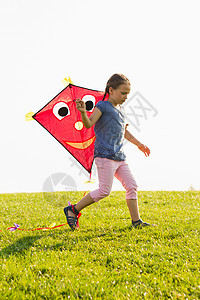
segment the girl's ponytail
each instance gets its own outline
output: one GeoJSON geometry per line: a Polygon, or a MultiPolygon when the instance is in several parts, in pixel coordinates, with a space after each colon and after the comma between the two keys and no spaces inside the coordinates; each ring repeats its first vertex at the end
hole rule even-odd
{"type": "Polygon", "coordinates": [[[107,83],[104,96],[102,101],[104,101],[107,94],[109,94],[109,88],[112,87],[113,89],[117,89],[121,84],[127,84],[131,85],[129,80],[126,76],[122,74],[117,74],[117,73],[113,75],[112,75],[108,81],[107,82],[107,83]]]}
{"type": "Polygon", "coordinates": [[[103,97],[102,101],[104,101],[107,94],[107,92],[105,92],[103,97]]]}
{"type": "Polygon", "coordinates": [[[102,101],[104,101],[106,97],[107,94],[109,94],[109,86],[107,84],[105,91],[102,101]]]}

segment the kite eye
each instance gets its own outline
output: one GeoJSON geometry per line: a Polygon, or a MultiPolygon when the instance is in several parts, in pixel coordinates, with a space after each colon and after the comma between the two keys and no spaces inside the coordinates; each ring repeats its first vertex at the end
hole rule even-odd
{"type": "Polygon", "coordinates": [[[64,102],[60,102],[56,104],[55,105],[53,108],[53,114],[60,120],[61,120],[65,117],[69,115],[70,115],[70,111],[67,104],[64,102]]]}
{"type": "Polygon", "coordinates": [[[86,111],[91,112],[92,112],[95,106],[95,97],[91,95],[87,95],[85,96],[81,99],[85,102],[86,106],[86,111]]]}

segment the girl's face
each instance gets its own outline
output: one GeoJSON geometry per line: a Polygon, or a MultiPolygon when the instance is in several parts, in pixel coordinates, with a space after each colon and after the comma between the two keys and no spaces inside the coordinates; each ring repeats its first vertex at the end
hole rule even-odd
{"type": "Polygon", "coordinates": [[[109,100],[111,100],[114,104],[118,105],[119,103],[119,105],[123,104],[126,100],[127,99],[127,95],[130,93],[130,89],[131,89],[129,84],[121,84],[117,89],[113,89],[111,86],[109,89],[109,100]]]}

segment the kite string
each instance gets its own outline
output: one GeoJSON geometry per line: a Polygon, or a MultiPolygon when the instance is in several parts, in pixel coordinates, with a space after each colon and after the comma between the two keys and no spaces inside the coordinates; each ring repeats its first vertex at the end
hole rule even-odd
{"type": "MultiPolygon", "coordinates": [[[[76,106],[76,99],[75,92],[73,86],[74,85],[69,84],[69,86],[71,90],[72,101],[74,102],[74,106],[75,106],[74,108],[76,116],[77,121],[78,119],[78,114],[76,106]]],[[[80,132],[81,139],[83,142],[83,133],[81,129],[80,132]]],[[[90,173],[89,182],[91,182],[91,178],[92,172],[91,170],[90,173]]],[[[83,197],[86,195],[87,191],[85,191],[83,195],[83,197]]]]}
{"type": "MultiPolygon", "coordinates": [[[[73,100],[75,108],[74,106],[74,108],[76,115],[76,117],[77,121],[81,121],[79,120],[78,119],[78,110],[76,106],[76,98],[75,94],[74,87],[73,85],[69,85],[69,87],[70,87],[73,100]]],[[[84,131],[80,130],[79,131],[81,138],[82,142],[83,140],[83,132],[84,131]]]]}
{"type": "MultiPolygon", "coordinates": [[[[80,121],[78,117],[78,110],[76,106],[76,102],[75,89],[77,87],[72,84],[69,84],[69,86],[71,90],[71,94],[72,100],[74,104],[74,109],[76,116],[76,120],[79,121],[80,121]]],[[[79,130],[80,135],[82,142],[84,139],[84,132],[83,130],[79,130]]],[[[91,181],[91,173],[92,173],[90,169],[90,177],[89,181],[91,181]]],[[[86,160],[87,160],[86,156],[85,159],[86,160]]],[[[81,121],[82,123],[82,120],[81,121]]]]}
{"type": "MultiPolygon", "coordinates": [[[[76,98],[74,89],[74,85],[69,84],[69,86],[71,90],[72,102],[73,100],[74,105],[74,109],[76,116],[76,120],[79,121],[80,121],[78,118],[78,110],[76,106],[76,98]]],[[[79,130],[79,132],[82,142],[83,140],[83,134],[82,130],[79,130]]]]}

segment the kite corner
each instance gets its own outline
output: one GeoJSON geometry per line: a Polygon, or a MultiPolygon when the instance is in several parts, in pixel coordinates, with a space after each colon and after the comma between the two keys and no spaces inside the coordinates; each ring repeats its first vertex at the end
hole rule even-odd
{"type": "Polygon", "coordinates": [[[66,78],[65,77],[62,81],[62,82],[66,88],[69,84],[73,84],[73,83],[70,77],[66,78]]]}
{"type": "Polygon", "coordinates": [[[29,121],[34,120],[33,116],[35,113],[31,111],[25,115],[25,121],[29,121]]]}

